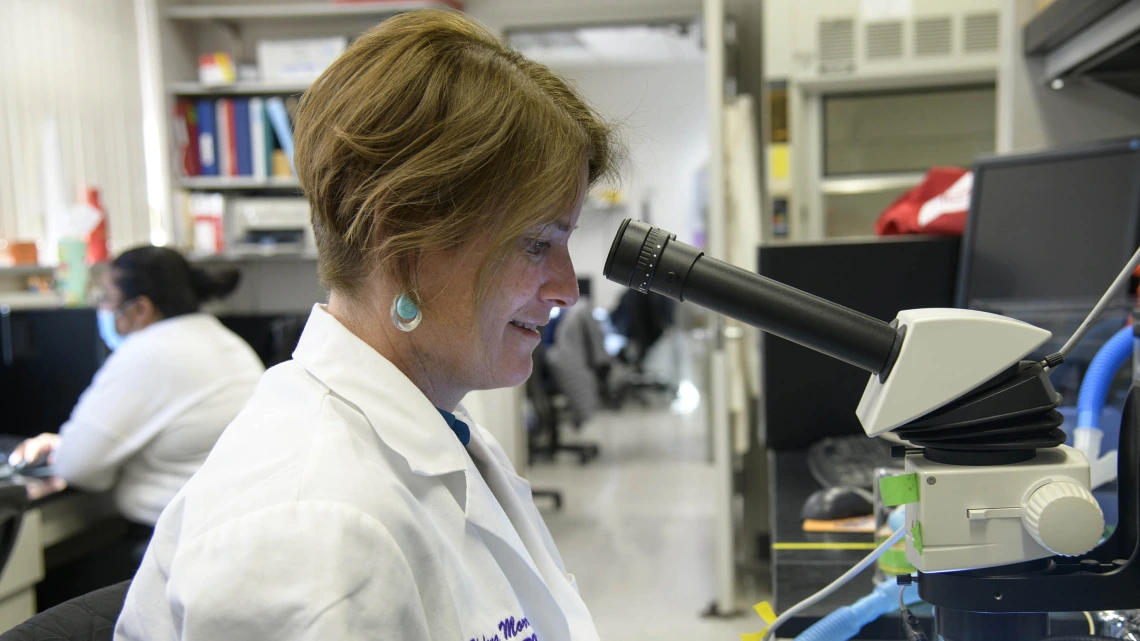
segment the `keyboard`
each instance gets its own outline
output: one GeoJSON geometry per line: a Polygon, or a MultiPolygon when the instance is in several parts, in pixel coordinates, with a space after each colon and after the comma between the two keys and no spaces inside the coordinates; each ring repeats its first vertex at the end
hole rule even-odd
{"type": "Polygon", "coordinates": [[[878,467],[901,467],[901,462],[890,457],[891,445],[880,439],[857,435],[825,438],[811,445],[808,450],[808,468],[814,478],[824,487],[836,487],[851,486],[872,489],[874,482],[874,469],[878,467]]]}

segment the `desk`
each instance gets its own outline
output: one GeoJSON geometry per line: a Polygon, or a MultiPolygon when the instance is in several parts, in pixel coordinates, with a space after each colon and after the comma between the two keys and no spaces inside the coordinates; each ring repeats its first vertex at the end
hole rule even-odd
{"type": "MultiPolygon", "coordinates": [[[[806,450],[769,451],[773,591],[775,611],[781,612],[817,592],[861,560],[874,548],[872,534],[805,533],[802,529],[801,506],[810,494],[821,487],[808,471],[806,450]]],[[[829,596],[779,629],[779,638],[793,638],[819,619],[839,607],[853,603],[870,592],[873,586],[874,565],[829,596]]],[[[905,639],[898,613],[884,616],[869,624],[854,638],[889,641],[905,639]]],[[[1052,634],[1088,634],[1087,622],[1080,613],[1057,613],[1051,616],[1052,634]]],[[[911,609],[921,620],[929,638],[935,639],[930,605],[921,604],[911,609]]]]}
{"type": "Polygon", "coordinates": [[[0,575],[0,631],[5,631],[24,621],[36,613],[35,587],[45,576],[45,550],[74,538],[115,516],[117,512],[107,495],[83,493],[66,489],[66,483],[59,479],[20,479],[28,488],[30,505],[24,516],[16,542],[9,559],[0,575]]]}

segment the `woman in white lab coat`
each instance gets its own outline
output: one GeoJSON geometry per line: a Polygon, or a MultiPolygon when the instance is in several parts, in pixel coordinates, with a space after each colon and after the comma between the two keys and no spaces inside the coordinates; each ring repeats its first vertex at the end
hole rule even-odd
{"type": "Polygon", "coordinates": [[[97,312],[100,335],[112,351],[58,433],[47,433],[24,442],[12,452],[9,462],[19,467],[46,462],[71,486],[90,491],[110,491],[120,512],[131,523],[133,536],[144,543],[163,509],[204,461],[222,431],[248,401],[264,369],[255,352],[211,315],[199,313],[202,302],[228,295],[237,285],[238,274],[232,270],[209,273],[191,265],[175,250],[145,246],[122,253],[102,274],[102,292],[97,312]]]}
{"type": "Polygon", "coordinates": [[[524,58],[457,12],[426,11],[400,14],[360,36],[307,91],[296,119],[296,168],[311,207],[321,274],[331,291],[328,304],[314,307],[293,359],[268,371],[248,405],[222,436],[207,462],[163,514],[117,625],[117,640],[190,641],[325,639],[594,641],[594,624],[531,498],[529,485],[515,473],[499,445],[458,406],[468,391],[518,385],[530,375],[532,353],[553,308],[573,305],[579,295],[567,245],[588,187],[612,166],[610,131],[570,88],[547,68],[524,58]]]}
{"type": "Polygon", "coordinates": [[[102,586],[129,579],[138,567],[161,512],[202,464],[222,432],[250,398],[265,368],[251,347],[212,316],[199,311],[203,302],[229,295],[237,285],[239,275],[230,269],[208,272],[190,265],[181,254],[170,249],[146,246],[121,253],[102,274],[102,291],[97,311],[100,334],[112,351],[57,433],[44,434],[24,442],[13,451],[9,462],[18,466],[50,462],[53,473],[73,487],[94,492],[108,491],[126,523],[126,535],[71,563],[53,569],[37,590],[41,609],[102,586]]]}

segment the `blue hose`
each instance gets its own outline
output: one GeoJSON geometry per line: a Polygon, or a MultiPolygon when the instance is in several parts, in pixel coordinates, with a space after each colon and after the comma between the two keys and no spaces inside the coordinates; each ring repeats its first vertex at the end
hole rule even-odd
{"type": "Polygon", "coordinates": [[[1090,364],[1081,385],[1078,400],[1078,427],[1099,428],[1100,419],[1111,383],[1116,373],[1132,354],[1133,348],[1133,328],[1129,326],[1122,329],[1110,338],[1098,352],[1090,364]]]}
{"type": "MultiPolygon", "coordinates": [[[[795,641],[845,641],[853,637],[867,624],[886,614],[898,609],[900,588],[892,579],[881,583],[868,595],[851,605],[841,607],[821,619],[795,638],[795,641]]],[[[908,604],[918,602],[917,585],[912,585],[905,588],[904,598],[908,604]]]]}

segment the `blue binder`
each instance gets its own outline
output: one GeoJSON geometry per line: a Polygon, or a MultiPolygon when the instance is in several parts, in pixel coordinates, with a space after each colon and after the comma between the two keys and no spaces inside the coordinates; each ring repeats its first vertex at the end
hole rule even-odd
{"type": "Polygon", "coordinates": [[[214,101],[209,99],[199,99],[196,104],[199,131],[198,135],[199,153],[201,164],[201,172],[203,176],[217,176],[219,172],[218,155],[219,151],[214,101]]]}
{"type": "Polygon", "coordinates": [[[241,176],[253,176],[251,127],[249,103],[249,98],[234,98],[233,102],[237,149],[236,147],[238,165],[237,174],[241,176]]]}

